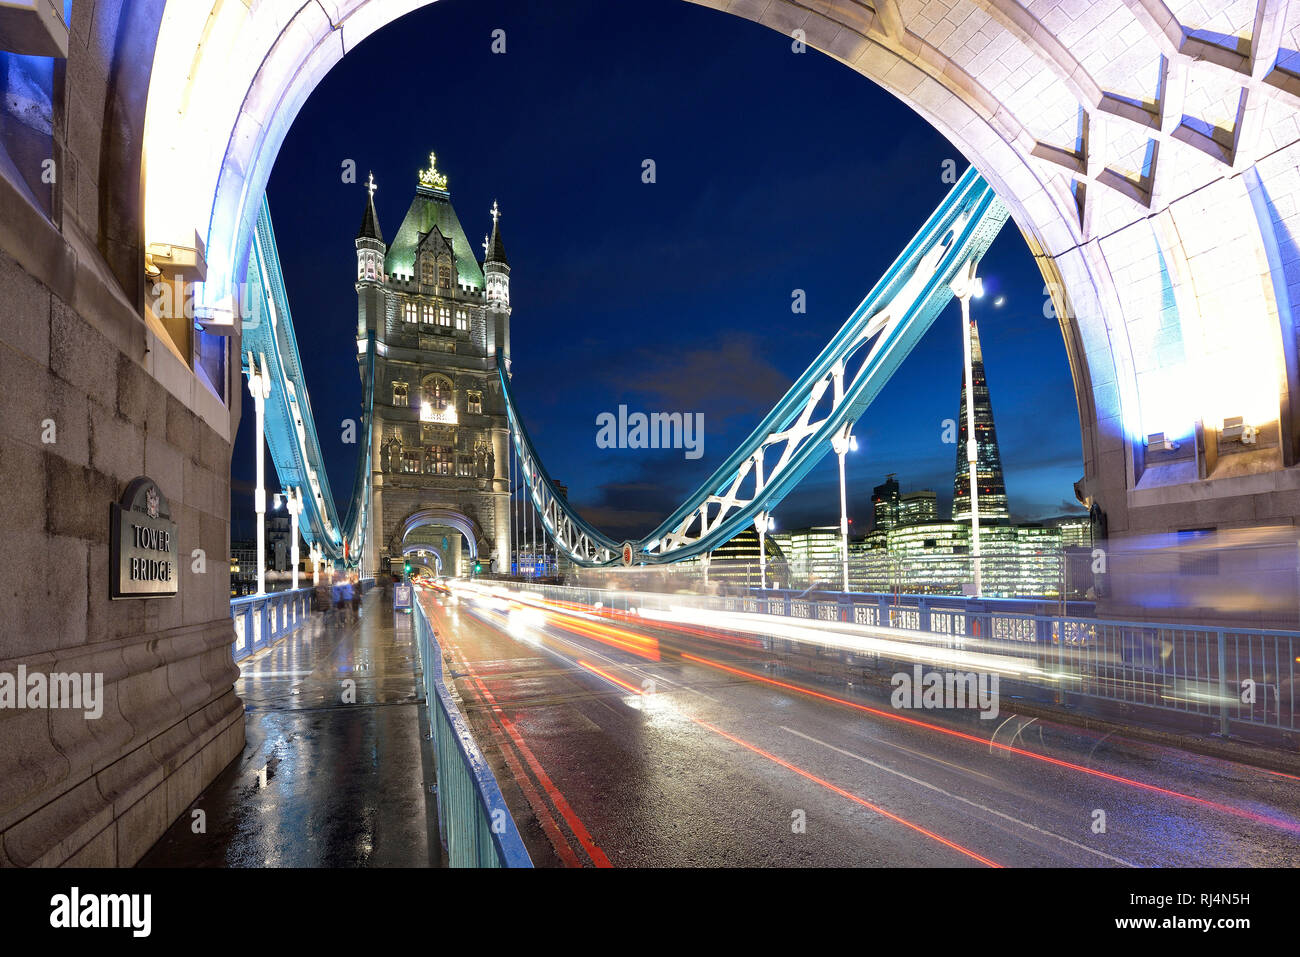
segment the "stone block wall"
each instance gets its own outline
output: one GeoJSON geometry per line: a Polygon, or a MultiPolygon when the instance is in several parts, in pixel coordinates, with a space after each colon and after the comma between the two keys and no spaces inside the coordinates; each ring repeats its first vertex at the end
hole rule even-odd
{"type": "Polygon", "coordinates": [[[102,675],[102,715],[89,719],[83,710],[0,707],[0,865],[133,865],[243,747],[243,705],[234,693],[233,629],[229,615],[229,461],[240,410],[237,392],[227,405],[201,385],[162,332],[145,320],[139,150],[161,0],[73,2],[69,56],[56,73],[52,157],[57,177],[52,210],[43,207],[23,186],[31,178],[0,167],[0,519],[10,561],[0,582],[0,675],[67,673],[102,675]],[[109,597],[110,506],[139,474],[153,478],[167,497],[179,536],[179,593],[176,597],[112,601],[109,597]]]}
{"type": "MultiPolygon", "coordinates": [[[[0,708],[0,863],[18,865],[132,865],[243,746],[242,704],[233,692],[228,552],[230,442],[149,373],[129,342],[116,341],[69,302],[67,289],[53,289],[6,253],[0,251],[0,296],[7,305],[0,328],[0,519],[12,556],[0,586],[0,674],[44,672],[103,675],[103,714],[94,719],[77,710],[0,708]],[[133,477],[144,474],[154,479],[168,499],[179,536],[179,593],[175,598],[109,600],[110,507],[133,477]]],[[[154,351],[168,348],[155,337],[145,337],[154,351]]]]}

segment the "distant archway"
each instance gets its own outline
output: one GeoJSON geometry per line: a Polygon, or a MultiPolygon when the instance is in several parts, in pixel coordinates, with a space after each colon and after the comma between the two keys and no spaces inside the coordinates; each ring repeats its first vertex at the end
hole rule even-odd
{"type": "Polygon", "coordinates": [[[443,574],[443,560],[440,551],[425,545],[416,544],[412,545],[404,546],[402,552],[403,556],[420,555],[428,554],[432,555],[435,563],[435,572],[438,576],[443,574]]]}
{"type": "Polygon", "coordinates": [[[397,554],[406,548],[406,539],[414,530],[426,526],[445,526],[460,532],[468,543],[470,562],[476,561],[479,557],[479,543],[484,540],[482,530],[477,522],[462,513],[451,509],[434,507],[421,509],[410,514],[395,528],[389,547],[390,554],[397,554]]]}

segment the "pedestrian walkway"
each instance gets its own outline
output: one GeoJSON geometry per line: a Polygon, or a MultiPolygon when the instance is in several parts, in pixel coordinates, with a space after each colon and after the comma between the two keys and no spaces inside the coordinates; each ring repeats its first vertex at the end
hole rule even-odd
{"type": "Polygon", "coordinates": [[[415,652],[409,615],[393,616],[390,597],[379,588],[364,596],[359,623],[326,622],[320,613],[284,641],[242,662],[236,691],[245,703],[246,745],[240,757],[225,769],[139,862],[141,867],[244,866],[306,867],[435,866],[441,861],[424,739],[428,726],[415,671],[415,652]],[[197,833],[196,811],[201,811],[206,833],[197,833]]]}

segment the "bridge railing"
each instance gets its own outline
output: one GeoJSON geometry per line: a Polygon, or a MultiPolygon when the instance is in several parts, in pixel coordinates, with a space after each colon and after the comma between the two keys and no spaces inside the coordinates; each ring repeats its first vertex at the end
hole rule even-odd
{"type": "MultiPolygon", "coordinates": [[[[893,628],[942,636],[938,647],[995,652],[1033,664],[1042,677],[1034,690],[1056,704],[1062,695],[1205,717],[1225,736],[1234,725],[1293,735],[1300,730],[1300,632],[1099,619],[1091,603],[969,598],[950,596],[769,592],[727,596],[652,593],[519,583],[511,585],[551,598],[623,611],[684,607],[893,628]]],[[[784,639],[768,638],[772,650],[791,650],[784,639]]],[[[873,656],[853,653],[855,661],[871,660],[873,656]]]]}
{"type": "Polygon", "coordinates": [[[496,867],[529,868],[533,865],[491,769],[477,745],[443,678],[441,650],[428,618],[419,601],[413,603],[412,621],[422,670],[437,778],[436,799],[440,832],[452,867],[496,867]]]}
{"type": "Polygon", "coordinates": [[[276,642],[302,625],[310,614],[312,588],[292,590],[235,598],[231,600],[231,614],[234,624],[236,637],[232,650],[233,660],[238,661],[276,642]]]}

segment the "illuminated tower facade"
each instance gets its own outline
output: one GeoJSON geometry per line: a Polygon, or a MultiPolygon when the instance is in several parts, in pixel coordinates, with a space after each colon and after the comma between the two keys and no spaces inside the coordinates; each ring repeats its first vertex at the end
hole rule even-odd
{"type": "MultiPolygon", "coordinates": [[[[978,506],[981,523],[1009,523],[1008,503],[977,325],[973,318],[970,323],[972,358],[972,384],[974,395],[974,423],[977,445],[978,506]]],[[[963,372],[959,412],[957,420],[959,426],[954,484],[953,521],[969,521],[971,517],[971,499],[969,483],[969,465],[966,454],[968,434],[967,427],[967,407],[968,397],[963,372]]]]}
{"type": "Polygon", "coordinates": [[[508,421],[498,375],[497,350],[509,355],[509,270],[497,222],[501,212],[494,202],[492,237],[484,243],[484,261],[478,261],[452,205],[447,176],[438,170],[436,156],[430,153],[428,168],[419,172],[411,204],[390,246],[384,242],[373,198],[376,185],[371,177],[361,228],[357,237],[358,357],[364,378],[367,335],[374,334],[376,343],[370,534],[367,551],[376,572],[383,573],[402,561],[405,551],[421,547],[445,575],[469,574],[475,560],[483,570],[509,571],[508,421]]]}

